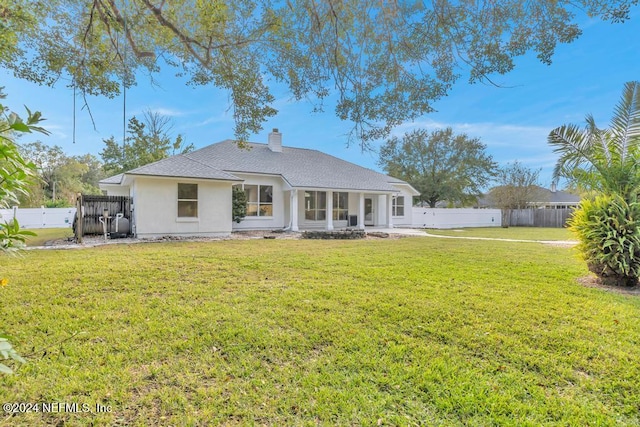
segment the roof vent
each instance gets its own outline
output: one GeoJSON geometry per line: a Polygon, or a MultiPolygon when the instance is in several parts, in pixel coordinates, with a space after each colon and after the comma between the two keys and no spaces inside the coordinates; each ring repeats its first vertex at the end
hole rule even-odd
{"type": "Polygon", "coordinates": [[[269,133],[268,138],[268,146],[272,152],[282,152],[282,133],[279,132],[277,128],[274,128],[272,132],[269,133]]]}

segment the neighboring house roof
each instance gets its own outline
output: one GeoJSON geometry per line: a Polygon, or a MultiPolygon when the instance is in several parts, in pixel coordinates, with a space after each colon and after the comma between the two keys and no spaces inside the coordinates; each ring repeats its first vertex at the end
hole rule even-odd
{"type": "MultiPolygon", "coordinates": [[[[247,148],[240,148],[235,141],[225,140],[192,152],[175,156],[126,172],[126,175],[141,175],[202,178],[232,180],[241,180],[232,174],[237,173],[252,173],[276,175],[282,176],[290,186],[298,188],[313,188],[397,192],[393,184],[407,185],[411,190],[416,191],[406,182],[354,164],[316,150],[286,147],[282,147],[282,152],[273,152],[267,144],[247,143],[247,148]]],[[[116,177],[112,177],[100,182],[107,184],[116,177]]]]}
{"type": "Polygon", "coordinates": [[[578,204],[581,199],[579,196],[563,191],[550,191],[552,190],[542,188],[540,189],[546,193],[548,198],[547,203],[556,204],[578,204]]]}
{"type": "MultiPolygon", "coordinates": [[[[581,199],[580,196],[563,191],[553,191],[544,187],[536,186],[538,190],[536,193],[538,200],[532,201],[529,203],[541,206],[550,205],[578,205],[581,199]]],[[[489,194],[486,194],[479,198],[478,199],[478,207],[489,207],[494,205],[489,194]]]]}

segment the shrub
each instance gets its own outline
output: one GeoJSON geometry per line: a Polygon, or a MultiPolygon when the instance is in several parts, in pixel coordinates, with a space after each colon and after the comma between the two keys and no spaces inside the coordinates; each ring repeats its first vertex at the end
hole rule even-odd
{"type": "Polygon", "coordinates": [[[240,223],[245,217],[247,212],[247,199],[246,194],[242,188],[238,186],[232,186],[232,218],[236,223],[240,223]]]}
{"type": "Polygon", "coordinates": [[[622,197],[618,195],[602,195],[593,200],[584,200],[569,221],[570,228],[577,236],[580,242],[579,247],[588,265],[589,269],[599,277],[604,284],[620,286],[633,286],[637,284],[640,276],[640,204],[635,200],[628,202],[622,197]]]}

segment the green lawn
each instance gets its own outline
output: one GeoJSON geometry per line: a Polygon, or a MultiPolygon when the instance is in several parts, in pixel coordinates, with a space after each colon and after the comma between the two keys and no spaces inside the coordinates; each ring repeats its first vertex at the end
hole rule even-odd
{"type": "Polygon", "coordinates": [[[59,402],[111,406],[111,413],[30,413],[4,419],[6,425],[328,425],[502,425],[524,426],[639,425],[640,398],[640,299],[580,286],[575,279],[588,273],[571,249],[524,243],[407,238],[396,240],[333,241],[271,240],[157,243],[107,246],[82,250],[28,251],[23,258],[5,258],[0,275],[10,280],[2,292],[3,327],[14,334],[13,344],[30,361],[13,376],[2,376],[1,402],[59,402]]]}
{"type": "Polygon", "coordinates": [[[36,236],[31,236],[27,238],[26,244],[31,247],[38,246],[43,246],[47,241],[59,239],[64,239],[68,238],[73,237],[73,230],[69,226],[64,228],[53,228],[31,229],[28,231],[32,231],[38,235],[36,236]]]}
{"type": "Polygon", "coordinates": [[[507,228],[497,227],[484,227],[482,228],[444,229],[431,229],[425,230],[430,234],[467,237],[480,237],[509,239],[536,240],[563,241],[570,240],[577,240],[572,232],[565,228],[520,227],[511,227],[507,228]]]}

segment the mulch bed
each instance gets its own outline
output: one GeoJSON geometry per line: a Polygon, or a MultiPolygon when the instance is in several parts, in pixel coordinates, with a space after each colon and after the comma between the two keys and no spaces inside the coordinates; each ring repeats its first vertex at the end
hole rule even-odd
{"type": "Polygon", "coordinates": [[[577,279],[580,284],[586,287],[595,288],[601,289],[607,291],[627,295],[640,296],[640,284],[632,287],[624,287],[610,286],[602,284],[599,278],[593,275],[589,275],[577,279]]]}

